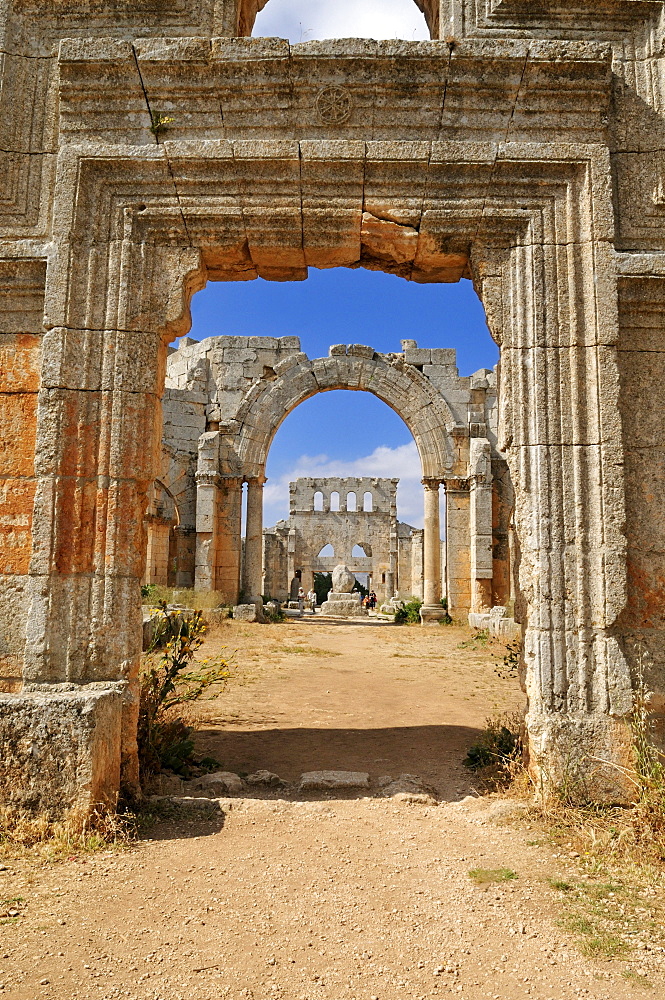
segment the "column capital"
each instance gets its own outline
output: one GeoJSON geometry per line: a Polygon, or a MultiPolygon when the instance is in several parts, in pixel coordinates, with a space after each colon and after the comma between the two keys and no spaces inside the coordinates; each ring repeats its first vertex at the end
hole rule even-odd
{"type": "Polygon", "coordinates": [[[219,473],[208,471],[197,471],[195,474],[195,478],[197,486],[210,486],[219,487],[221,484],[222,478],[219,473]]]}
{"type": "Polygon", "coordinates": [[[443,481],[444,482],[443,478],[433,477],[423,477],[421,481],[423,486],[427,490],[438,491],[443,481]]]}
{"type": "Polygon", "coordinates": [[[469,492],[473,477],[469,478],[452,478],[444,480],[446,491],[453,492],[469,492]]]}
{"type": "Polygon", "coordinates": [[[262,475],[246,477],[245,476],[244,481],[250,486],[258,486],[263,487],[267,480],[267,476],[262,475]]]}

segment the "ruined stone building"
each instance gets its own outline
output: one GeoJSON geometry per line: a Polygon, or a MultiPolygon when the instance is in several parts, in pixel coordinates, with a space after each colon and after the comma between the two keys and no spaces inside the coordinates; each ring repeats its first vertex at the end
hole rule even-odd
{"type": "MultiPolygon", "coordinates": [[[[349,545],[356,521],[363,526],[363,538],[375,554],[366,563],[354,562],[360,572],[372,572],[375,591],[390,597],[396,589],[422,598],[434,618],[441,616],[440,597],[446,592],[451,612],[464,620],[468,613],[506,604],[510,597],[510,523],[513,499],[506,463],[496,446],[498,413],[495,372],[484,368],[472,376],[459,377],[454,349],[420,349],[414,341],[403,341],[403,351],[384,356],[363,345],[331,346],[329,358],[310,361],[300,350],[299,338],[214,336],[198,342],[185,337],[167,359],[160,477],[151,486],[147,519],[148,553],[145,581],[215,591],[228,603],[238,604],[239,595],[285,597],[298,569],[307,588],[317,568],[331,569],[334,563],[316,561],[321,548],[331,541],[337,557],[343,550],[351,567],[353,545],[363,543],[360,537],[349,545]],[[376,394],[393,399],[397,384],[401,406],[421,391],[424,405],[445,414],[450,426],[439,428],[440,445],[447,453],[441,475],[424,478],[425,527],[422,533],[396,522],[396,484],[390,480],[359,480],[356,486],[339,483],[336,491],[344,494],[346,511],[333,530],[332,513],[326,514],[327,536],[318,544],[318,534],[306,542],[309,523],[317,523],[315,504],[316,485],[305,482],[291,493],[291,510],[287,529],[277,526],[264,540],[262,496],[269,445],[284,417],[312,392],[341,387],[358,388],[369,379],[376,394]],[[376,513],[352,512],[345,502],[350,492],[361,506],[368,491],[376,501],[376,513]],[[446,495],[446,525],[440,526],[439,501],[441,486],[446,495]],[[386,541],[379,546],[365,525],[375,525],[386,541]],[[243,488],[247,509],[244,547],[241,521],[243,488]],[[427,563],[427,532],[433,537],[427,563]],[[402,567],[398,586],[395,581],[400,560],[402,567]],[[440,538],[446,534],[442,560],[440,538]]],[[[430,442],[415,435],[421,454],[430,442]]],[[[324,506],[336,486],[324,487],[324,506]]]]}
{"type": "Polygon", "coordinates": [[[654,709],[665,719],[665,409],[658,404],[665,377],[665,12],[662,0],[421,0],[432,41],[337,40],[290,45],[286,40],[250,38],[258,0],[5,0],[0,9],[0,655],[18,690],[0,695],[1,800],[57,814],[111,800],[137,784],[137,692],[141,642],[140,590],[146,562],[146,513],[154,518],[153,565],[165,565],[165,524],[196,582],[233,595],[240,582],[240,498],[248,491],[244,590],[260,592],[263,548],[262,487],[269,444],[284,415],[314,393],[342,387],[373,392],[401,415],[417,442],[424,482],[424,620],[440,597],[439,490],[447,491],[449,599],[461,608],[508,591],[498,539],[508,522],[493,496],[508,480],[493,464],[505,460],[514,492],[515,608],[522,627],[530,768],[547,788],[564,779],[597,798],[629,798],[630,719],[637,676],[644,670],[654,709]],[[332,347],[329,357],[310,360],[293,340],[215,338],[179,349],[181,371],[165,384],[168,345],[190,328],[190,298],[209,281],[306,279],[309,267],[373,267],[420,283],[472,279],[502,355],[497,375],[482,373],[461,387],[446,351],[413,348],[386,355],[364,346],[332,347]],[[173,444],[173,468],[165,470],[162,448],[162,399],[167,417],[176,392],[189,415],[191,450],[173,444]]]}
{"type": "Polygon", "coordinates": [[[289,520],[278,522],[276,526],[264,529],[264,592],[280,600],[296,597],[299,585],[309,592],[315,573],[331,573],[337,564],[345,564],[354,575],[365,575],[367,589],[375,591],[381,603],[398,593],[423,599],[423,531],[397,520],[397,479],[363,477],[348,478],[301,478],[290,484],[289,520]]]}

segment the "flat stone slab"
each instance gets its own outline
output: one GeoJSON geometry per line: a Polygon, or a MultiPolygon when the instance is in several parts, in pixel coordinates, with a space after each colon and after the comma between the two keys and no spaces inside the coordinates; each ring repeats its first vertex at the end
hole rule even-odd
{"type": "Polygon", "coordinates": [[[300,791],[317,790],[369,788],[369,773],[361,772],[329,770],[330,771],[315,771],[303,773],[300,779],[299,787],[300,791]]]}

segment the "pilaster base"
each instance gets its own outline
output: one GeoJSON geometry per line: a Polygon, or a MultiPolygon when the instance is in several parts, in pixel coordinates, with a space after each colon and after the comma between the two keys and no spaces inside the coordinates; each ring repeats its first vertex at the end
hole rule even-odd
{"type": "Polygon", "coordinates": [[[448,617],[448,612],[439,604],[429,605],[423,604],[420,610],[421,625],[436,625],[448,617]]]}
{"type": "Polygon", "coordinates": [[[528,736],[528,767],[536,788],[536,794],[546,799],[551,796],[564,797],[566,801],[577,804],[592,802],[627,805],[635,800],[636,786],[626,773],[635,766],[630,726],[624,720],[607,716],[564,716],[529,713],[525,719],[528,736]]]}
{"type": "Polygon", "coordinates": [[[124,691],[120,685],[112,688],[88,688],[71,691],[41,691],[0,695],[0,805],[41,814],[52,820],[61,820],[69,815],[88,816],[100,805],[116,807],[120,783],[124,691]]]}

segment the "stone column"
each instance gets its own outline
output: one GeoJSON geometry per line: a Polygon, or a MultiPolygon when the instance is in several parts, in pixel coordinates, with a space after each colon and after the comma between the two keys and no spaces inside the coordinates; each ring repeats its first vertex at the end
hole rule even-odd
{"type": "Polygon", "coordinates": [[[470,483],[468,479],[455,478],[445,480],[446,494],[446,521],[447,583],[448,610],[450,615],[465,622],[471,607],[470,532],[470,483]]]}
{"type": "Polygon", "coordinates": [[[422,481],[424,488],[424,601],[420,614],[422,624],[435,624],[446,616],[441,604],[440,516],[439,509],[439,488],[442,480],[425,477],[422,481]]]}
{"type": "Polygon", "coordinates": [[[472,438],[470,444],[470,465],[472,474],[470,481],[469,523],[471,598],[471,611],[479,613],[492,607],[493,548],[492,527],[492,482],[490,442],[484,438],[472,438]]]}
{"type": "Polygon", "coordinates": [[[247,480],[247,497],[245,547],[243,574],[243,582],[244,600],[260,598],[262,591],[263,563],[263,488],[265,481],[265,477],[260,476],[247,480]]]}

